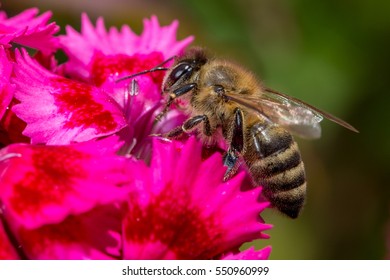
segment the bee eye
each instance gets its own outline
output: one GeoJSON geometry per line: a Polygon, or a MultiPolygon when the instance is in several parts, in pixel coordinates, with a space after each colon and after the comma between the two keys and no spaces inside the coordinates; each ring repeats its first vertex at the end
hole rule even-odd
{"type": "Polygon", "coordinates": [[[178,65],[172,70],[172,71],[169,76],[169,79],[172,83],[173,84],[178,81],[181,77],[185,76],[189,76],[192,72],[193,71],[193,67],[188,63],[183,63],[178,65]]]}
{"type": "Polygon", "coordinates": [[[223,95],[225,92],[225,90],[223,86],[219,85],[215,85],[213,88],[214,92],[218,94],[219,95],[223,95]]]}

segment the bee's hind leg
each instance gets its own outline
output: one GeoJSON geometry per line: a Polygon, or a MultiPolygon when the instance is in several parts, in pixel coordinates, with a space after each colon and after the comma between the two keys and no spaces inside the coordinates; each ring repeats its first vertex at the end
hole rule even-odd
{"type": "Polygon", "coordinates": [[[244,148],[244,124],[243,126],[244,119],[242,111],[238,108],[235,109],[235,114],[233,126],[231,133],[230,139],[230,145],[228,150],[223,158],[223,164],[228,167],[225,173],[224,180],[228,179],[236,172],[238,168],[238,164],[239,154],[243,152],[244,148]]]}
{"type": "Polygon", "coordinates": [[[239,158],[235,152],[230,149],[225,153],[225,154],[223,157],[223,163],[227,168],[226,173],[225,171],[224,179],[225,181],[232,177],[232,176],[236,171],[238,167],[238,160],[239,158]]]}

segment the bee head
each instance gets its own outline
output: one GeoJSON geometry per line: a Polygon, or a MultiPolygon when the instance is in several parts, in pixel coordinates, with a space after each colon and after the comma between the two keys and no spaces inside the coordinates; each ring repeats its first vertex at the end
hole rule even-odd
{"type": "Polygon", "coordinates": [[[203,49],[197,48],[190,48],[183,56],[179,57],[166,76],[163,85],[163,92],[167,92],[178,85],[182,85],[187,81],[191,80],[195,73],[199,71],[202,66],[207,63],[207,58],[205,53],[203,49]]]}

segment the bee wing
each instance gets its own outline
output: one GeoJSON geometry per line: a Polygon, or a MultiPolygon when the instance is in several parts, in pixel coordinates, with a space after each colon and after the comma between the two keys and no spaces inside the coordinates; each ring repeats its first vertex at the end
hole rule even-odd
{"type": "Polygon", "coordinates": [[[321,135],[321,128],[320,123],[323,119],[322,115],[305,107],[301,106],[295,102],[292,102],[287,99],[274,100],[270,99],[265,95],[263,100],[262,98],[260,105],[264,114],[271,120],[277,123],[299,137],[313,139],[319,138],[321,135]]]}
{"type": "Polygon", "coordinates": [[[236,94],[227,94],[228,98],[248,108],[253,110],[257,113],[284,127],[292,133],[300,137],[313,139],[321,137],[321,128],[319,123],[323,120],[324,117],[355,132],[359,132],[354,127],[342,120],[330,114],[320,110],[298,99],[278,92],[270,89],[266,88],[262,94],[260,99],[236,94]]]}

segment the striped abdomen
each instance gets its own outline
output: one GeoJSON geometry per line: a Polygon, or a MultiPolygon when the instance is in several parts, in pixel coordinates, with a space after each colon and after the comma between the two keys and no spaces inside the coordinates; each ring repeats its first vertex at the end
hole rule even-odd
{"type": "Polygon", "coordinates": [[[263,194],[267,197],[274,207],[292,218],[296,218],[303,206],[306,193],[306,180],[304,167],[297,144],[293,139],[290,133],[275,124],[263,123],[255,123],[251,126],[249,135],[246,135],[247,139],[247,145],[246,150],[243,156],[256,183],[264,187],[263,194]]]}

